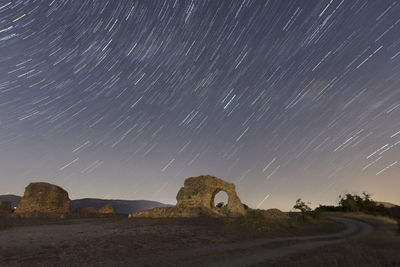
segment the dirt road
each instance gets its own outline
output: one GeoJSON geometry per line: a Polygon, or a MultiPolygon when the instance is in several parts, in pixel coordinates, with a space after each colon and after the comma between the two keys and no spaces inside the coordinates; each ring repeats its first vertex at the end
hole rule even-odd
{"type": "Polygon", "coordinates": [[[254,240],[229,244],[210,246],[200,249],[193,249],[179,252],[172,255],[156,255],[147,261],[140,262],[141,265],[174,266],[248,266],[259,263],[264,261],[323,246],[330,245],[365,236],[372,232],[373,228],[371,225],[360,221],[341,218],[329,218],[343,224],[347,227],[343,231],[335,234],[325,235],[268,239],[254,240]]]}

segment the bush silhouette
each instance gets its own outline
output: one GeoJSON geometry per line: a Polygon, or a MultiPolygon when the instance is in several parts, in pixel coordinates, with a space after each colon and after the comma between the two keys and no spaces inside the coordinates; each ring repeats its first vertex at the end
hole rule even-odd
{"type": "Polygon", "coordinates": [[[218,208],[222,208],[224,206],[224,202],[220,202],[215,206],[218,208]]]}
{"type": "Polygon", "coordinates": [[[320,211],[316,209],[314,211],[307,205],[311,203],[307,203],[307,204],[299,198],[293,207],[295,210],[299,210],[304,221],[307,217],[310,217],[314,219],[319,219],[320,215],[320,211]]]}
{"type": "Polygon", "coordinates": [[[370,193],[363,192],[361,196],[354,194],[347,194],[339,196],[338,206],[331,206],[321,205],[314,211],[325,212],[361,212],[372,215],[377,215],[390,217],[396,219],[399,223],[399,233],[400,231],[400,207],[394,207],[388,208],[381,204],[379,205],[372,199],[370,193]]]}

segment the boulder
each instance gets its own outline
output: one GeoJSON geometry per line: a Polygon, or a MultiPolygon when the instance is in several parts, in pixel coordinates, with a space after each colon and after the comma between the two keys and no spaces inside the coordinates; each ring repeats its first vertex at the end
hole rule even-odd
{"type": "Polygon", "coordinates": [[[9,215],[12,211],[11,201],[0,201],[0,216],[5,216],[9,215]]]}
{"type": "Polygon", "coordinates": [[[22,217],[35,217],[39,216],[52,217],[62,217],[67,214],[71,212],[70,201],[67,191],[58,186],[47,183],[40,182],[38,183],[30,183],[25,189],[24,195],[22,198],[14,213],[22,217]]]}
{"type": "Polygon", "coordinates": [[[198,217],[203,215],[216,217],[227,216],[233,217],[246,215],[246,211],[236,192],[234,184],[226,182],[214,176],[206,175],[207,176],[202,176],[187,178],[184,183],[184,187],[180,189],[176,197],[177,201],[177,205],[175,207],[161,208],[155,208],[151,210],[143,211],[135,213],[129,215],[130,218],[137,217],[150,217],[154,218],[169,217],[198,217]],[[225,191],[228,196],[228,204],[222,208],[215,207],[214,198],[221,191],[225,191]]]}
{"type": "Polygon", "coordinates": [[[113,204],[110,203],[100,208],[98,211],[100,214],[105,214],[112,215],[116,214],[116,212],[115,208],[113,204]]]}

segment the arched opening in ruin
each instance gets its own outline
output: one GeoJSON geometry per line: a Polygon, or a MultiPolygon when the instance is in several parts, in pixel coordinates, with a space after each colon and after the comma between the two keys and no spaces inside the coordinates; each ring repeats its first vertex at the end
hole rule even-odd
{"type": "Polygon", "coordinates": [[[213,196],[213,198],[211,202],[212,207],[221,208],[226,207],[228,204],[229,198],[228,194],[224,191],[220,189],[219,189],[217,190],[216,190],[213,196]]]}

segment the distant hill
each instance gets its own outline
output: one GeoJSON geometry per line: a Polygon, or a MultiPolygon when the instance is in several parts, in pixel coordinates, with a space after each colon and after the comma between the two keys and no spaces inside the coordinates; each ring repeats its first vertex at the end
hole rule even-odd
{"type": "Polygon", "coordinates": [[[12,207],[16,207],[20,201],[21,199],[21,197],[16,195],[14,195],[8,194],[10,195],[0,195],[0,201],[10,201],[12,203],[12,207]]]}
{"type": "Polygon", "coordinates": [[[397,207],[399,206],[392,203],[380,201],[377,201],[375,202],[377,206],[382,205],[386,208],[392,208],[397,207]]]}
{"type": "MultiPolygon", "coordinates": [[[[72,210],[83,207],[92,207],[98,209],[110,203],[113,204],[117,212],[121,214],[127,214],[148,209],[151,209],[157,207],[167,207],[172,205],[169,205],[154,201],[142,200],[117,200],[103,199],[89,198],[80,199],[72,200],[71,203],[72,210]]],[[[21,197],[16,195],[0,195],[0,201],[11,201],[13,208],[17,206],[21,199],[21,197]]]]}

